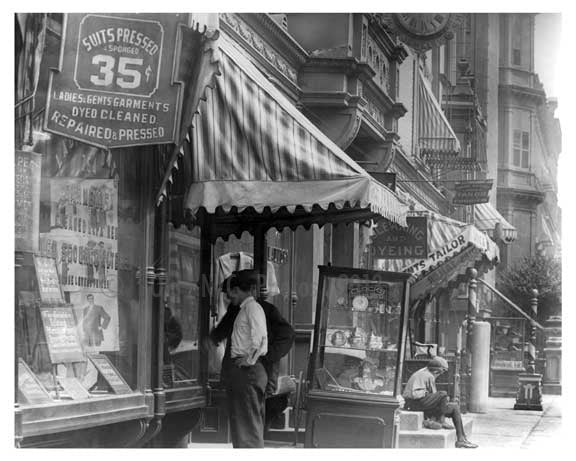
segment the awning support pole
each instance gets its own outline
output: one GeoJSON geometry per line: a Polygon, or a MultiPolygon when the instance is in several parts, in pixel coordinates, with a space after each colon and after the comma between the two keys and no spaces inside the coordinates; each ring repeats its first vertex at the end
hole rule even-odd
{"type": "Polygon", "coordinates": [[[469,271],[468,296],[468,303],[466,333],[466,383],[465,404],[467,408],[469,408],[472,373],[472,346],[473,324],[476,320],[477,308],[477,279],[478,271],[474,268],[470,268],[469,271]]]}
{"type": "Polygon", "coordinates": [[[259,281],[258,286],[259,290],[258,297],[263,300],[267,297],[268,293],[267,284],[267,246],[266,227],[259,225],[255,228],[254,235],[254,268],[257,272],[259,281]]]}
{"type": "MultiPolygon", "coordinates": [[[[200,252],[200,278],[199,282],[200,300],[200,326],[199,337],[203,340],[208,336],[210,327],[211,297],[212,284],[215,280],[211,280],[212,262],[211,225],[210,219],[205,211],[201,211],[200,218],[201,233],[200,252]]],[[[209,400],[210,394],[210,390],[208,382],[208,354],[205,352],[200,355],[200,382],[206,386],[207,392],[207,399],[209,400]]]]}

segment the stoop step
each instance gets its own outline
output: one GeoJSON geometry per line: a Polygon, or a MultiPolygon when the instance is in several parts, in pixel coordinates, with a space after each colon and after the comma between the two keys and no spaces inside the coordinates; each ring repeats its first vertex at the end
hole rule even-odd
{"type": "Polygon", "coordinates": [[[414,431],[419,430],[423,428],[424,417],[423,412],[415,411],[401,410],[399,417],[399,431],[414,431]]]}
{"type": "MultiPolygon", "coordinates": [[[[443,429],[435,430],[421,428],[417,430],[399,430],[398,445],[399,448],[454,448],[456,440],[456,432],[454,429],[450,430],[443,429]]],[[[473,419],[463,418],[464,428],[466,433],[470,438],[473,428],[473,419]]],[[[451,423],[451,419],[447,420],[451,423]]]]}

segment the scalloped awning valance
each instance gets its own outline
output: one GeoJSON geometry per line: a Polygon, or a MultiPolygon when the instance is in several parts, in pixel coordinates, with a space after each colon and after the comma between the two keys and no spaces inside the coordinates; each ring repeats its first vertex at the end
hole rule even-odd
{"type": "Polygon", "coordinates": [[[366,221],[380,216],[404,226],[407,207],[396,194],[373,178],[306,118],[226,37],[222,36],[218,41],[219,75],[199,106],[189,133],[189,141],[182,154],[190,155],[191,164],[188,190],[184,199],[184,207],[194,216],[200,209],[220,217],[244,215],[248,213],[258,219],[258,215],[267,215],[272,221],[276,212],[283,215],[297,212],[299,220],[308,212],[312,218],[321,210],[325,210],[324,223],[342,219],[338,214],[353,211],[357,221],[366,221]]]}

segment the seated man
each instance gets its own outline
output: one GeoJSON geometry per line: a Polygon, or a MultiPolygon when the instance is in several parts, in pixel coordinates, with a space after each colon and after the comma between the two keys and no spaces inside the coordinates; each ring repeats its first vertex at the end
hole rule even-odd
{"type": "Polygon", "coordinates": [[[453,420],[457,435],[456,448],[477,448],[477,445],[472,443],[467,440],[462,421],[460,410],[457,404],[448,402],[449,398],[445,392],[437,392],[435,379],[448,369],[448,364],[444,358],[436,357],[429,361],[427,366],[415,372],[409,379],[404,390],[403,394],[406,404],[405,409],[413,411],[423,411],[425,418],[431,418],[436,419],[440,422],[429,422],[424,426],[433,429],[453,429],[453,427],[445,422],[445,417],[448,416],[453,420]]]}

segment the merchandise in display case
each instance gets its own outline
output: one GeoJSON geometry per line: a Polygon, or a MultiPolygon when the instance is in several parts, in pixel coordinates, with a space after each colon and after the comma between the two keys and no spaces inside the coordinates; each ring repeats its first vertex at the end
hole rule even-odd
{"type": "Polygon", "coordinates": [[[313,350],[310,362],[309,377],[307,447],[383,447],[392,445],[393,412],[398,406],[397,395],[401,393],[400,380],[406,334],[406,320],[409,274],[320,266],[320,275],[313,350]],[[336,431],[336,435],[322,437],[331,431],[336,431]]]}
{"type": "Polygon", "coordinates": [[[525,372],[526,336],[525,338],[526,328],[525,319],[521,318],[493,317],[489,319],[492,326],[491,335],[490,395],[494,396],[502,396],[515,397],[517,390],[517,384],[518,374],[525,372]]]}

